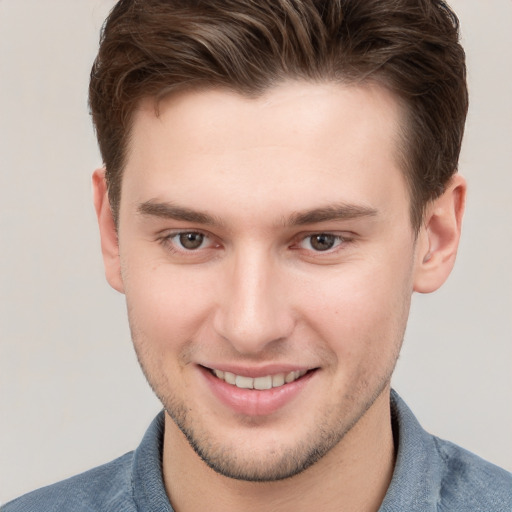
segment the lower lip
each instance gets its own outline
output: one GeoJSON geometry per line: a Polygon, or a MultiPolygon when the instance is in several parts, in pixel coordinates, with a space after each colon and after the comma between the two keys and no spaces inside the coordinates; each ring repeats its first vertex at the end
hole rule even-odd
{"type": "Polygon", "coordinates": [[[209,386],[213,393],[222,403],[226,405],[236,413],[248,416],[264,416],[274,413],[292,401],[304,388],[317,371],[310,371],[300,378],[293,382],[272,389],[266,390],[243,389],[229,384],[213,375],[210,370],[201,367],[202,372],[209,386]]]}

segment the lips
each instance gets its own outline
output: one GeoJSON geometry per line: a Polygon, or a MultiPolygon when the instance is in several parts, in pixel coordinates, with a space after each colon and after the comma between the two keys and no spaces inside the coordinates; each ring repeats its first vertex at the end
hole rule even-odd
{"type": "Polygon", "coordinates": [[[255,378],[241,375],[237,375],[231,372],[216,369],[212,369],[213,374],[218,378],[229,384],[241,389],[246,389],[267,390],[289,384],[293,382],[306,374],[308,370],[297,370],[284,373],[279,373],[272,375],[268,375],[255,378]]]}
{"type": "Polygon", "coordinates": [[[312,369],[285,368],[281,367],[253,368],[238,369],[233,367],[220,369],[204,366],[199,366],[207,384],[215,397],[232,411],[245,416],[268,416],[273,414],[297,400],[302,394],[317,373],[318,368],[312,369]]]}

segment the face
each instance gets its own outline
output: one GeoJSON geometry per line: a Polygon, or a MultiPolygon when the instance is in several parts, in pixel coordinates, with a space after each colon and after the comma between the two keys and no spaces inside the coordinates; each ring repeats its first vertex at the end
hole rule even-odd
{"type": "Polygon", "coordinates": [[[119,223],[120,275],[117,286],[126,296],[133,341],[145,375],[172,419],[205,462],[221,474],[241,479],[266,481],[288,477],[302,471],[338,445],[387,392],[404,333],[416,265],[414,232],[411,228],[407,188],[398,163],[397,144],[400,110],[392,95],[377,87],[347,87],[335,84],[284,83],[254,100],[221,89],[175,95],[160,103],[158,116],[151,101],[144,102],[136,113],[122,187],[119,223]]]}

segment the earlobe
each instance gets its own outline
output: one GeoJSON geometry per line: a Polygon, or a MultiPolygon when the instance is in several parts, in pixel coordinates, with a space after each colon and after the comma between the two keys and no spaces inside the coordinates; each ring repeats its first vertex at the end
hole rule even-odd
{"type": "Polygon", "coordinates": [[[121,273],[121,269],[117,231],[108,198],[107,187],[105,179],[105,169],[101,168],[94,171],[92,180],[94,204],[100,232],[101,246],[106,278],[110,285],[119,292],[124,293],[124,288],[121,273]]]}
{"type": "Polygon", "coordinates": [[[444,192],[440,197],[429,204],[426,210],[423,225],[418,236],[415,274],[414,279],[414,291],[422,293],[429,293],[435,291],[445,282],[452,270],[455,260],[461,232],[462,220],[465,206],[466,188],[466,183],[463,177],[457,174],[452,179],[444,192]]]}

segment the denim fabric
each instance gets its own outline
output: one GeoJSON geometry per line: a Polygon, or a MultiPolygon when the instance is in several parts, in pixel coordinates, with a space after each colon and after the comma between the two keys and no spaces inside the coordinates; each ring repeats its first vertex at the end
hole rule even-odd
{"type": "Polygon", "coordinates": [[[489,463],[454,444],[431,435],[422,429],[411,411],[394,391],[392,391],[391,402],[393,429],[399,435],[396,464],[393,477],[379,512],[409,512],[414,511],[431,512],[512,512],[512,474],[489,463]]]}
{"type": "MultiPolygon", "coordinates": [[[[396,393],[392,391],[391,404],[394,434],[398,441],[397,460],[393,478],[379,512],[449,512],[512,512],[512,475],[451,443],[438,439],[423,430],[409,409],[396,393]]],[[[164,420],[161,412],[152,423],[137,449],[109,463],[64,481],[33,492],[15,500],[1,508],[2,512],[173,512],[163,485],[161,462],[164,420]]]]}

